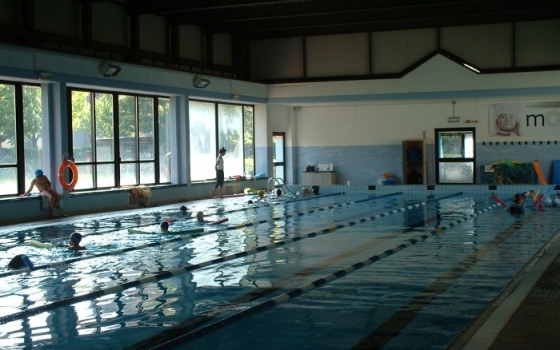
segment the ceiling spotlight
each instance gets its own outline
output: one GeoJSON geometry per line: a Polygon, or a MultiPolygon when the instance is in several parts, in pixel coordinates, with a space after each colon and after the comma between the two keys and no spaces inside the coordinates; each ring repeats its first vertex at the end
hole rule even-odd
{"type": "Polygon", "coordinates": [[[117,75],[118,75],[121,70],[121,67],[119,66],[106,63],[103,63],[101,67],[101,73],[106,77],[113,77],[117,75]]]}
{"type": "Polygon", "coordinates": [[[206,88],[210,83],[210,81],[206,79],[197,77],[196,76],[193,80],[193,85],[197,88],[206,88]]]}

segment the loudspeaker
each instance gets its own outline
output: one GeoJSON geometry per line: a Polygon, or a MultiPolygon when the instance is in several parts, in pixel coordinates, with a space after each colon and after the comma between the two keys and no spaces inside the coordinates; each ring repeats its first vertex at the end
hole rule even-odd
{"type": "Polygon", "coordinates": [[[210,83],[210,81],[206,79],[197,77],[196,76],[193,80],[193,85],[197,88],[206,88],[210,83]]]}

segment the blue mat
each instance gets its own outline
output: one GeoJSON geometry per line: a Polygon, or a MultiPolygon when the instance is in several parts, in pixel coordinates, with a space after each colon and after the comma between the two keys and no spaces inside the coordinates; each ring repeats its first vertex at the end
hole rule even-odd
{"type": "Polygon", "coordinates": [[[552,184],[560,184],[560,160],[553,160],[552,163],[552,184]]]}

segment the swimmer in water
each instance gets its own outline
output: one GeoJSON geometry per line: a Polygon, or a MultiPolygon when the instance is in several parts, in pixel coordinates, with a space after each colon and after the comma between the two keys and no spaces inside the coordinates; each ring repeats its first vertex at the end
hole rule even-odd
{"type": "Polygon", "coordinates": [[[197,222],[205,222],[204,217],[204,213],[202,211],[198,211],[200,212],[197,212],[196,216],[197,222]]]}
{"type": "Polygon", "coordinates": [[[14,269],[18,269],[27,267],[28,268],[33,270],[34,266],[30,259],[25,254],[21,254],[13,257],[10,261],[8,265],[8,267],[14,269]]]}
{"type": "Polygon", "coordinates": [[[514,195],[513,200],[514,203],[510,206],[509,205],[508,211],[512,214],[523,214],[525,211],[524,205],[525,201],[525,195],[521,193],[518,193],[514,195]]]}
{"type": "Polygon", "coordinates": [[[81,234],[77,232],[73,232],[69,237],[69,241],[68,245],[60,244],[56,246],[59,247],[63,247],[67,248],[71,250],[83,250],[87,249],[83,246],[79,246],[82,239],[82,235],[81,234]]]}

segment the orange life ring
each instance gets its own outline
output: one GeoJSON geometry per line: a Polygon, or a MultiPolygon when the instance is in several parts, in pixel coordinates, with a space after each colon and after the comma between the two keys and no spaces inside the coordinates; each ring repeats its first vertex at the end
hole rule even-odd
{"type": "Polygon", "coordinates": [[[69,160],[64,160],[61,164],[59,168],[59,172],[58,177],[59,177],[59,181],[64,190],[71,191],[73,190],[78,181],[78,170],[74,162],[73,162],[69,160]],[[69,168],[72,173],[72,181],[69,183],[67,183],[64,177],[64,172],[66,168],[69,168]]]}

